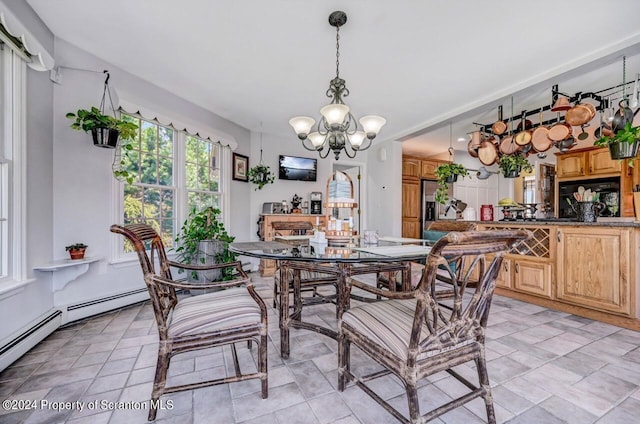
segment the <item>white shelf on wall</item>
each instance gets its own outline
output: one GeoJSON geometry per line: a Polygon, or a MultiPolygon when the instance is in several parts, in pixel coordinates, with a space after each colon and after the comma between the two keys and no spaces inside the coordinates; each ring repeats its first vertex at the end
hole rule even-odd
{"type": "Polygon", "coordinates": [[[53,272],[52,277],[53,292],[62,290],[68,283],[76,279],[80,276],[88,272],[90,264],[100,261],[103,258],[86,257],[85,258],[76,260],[66,259],[56,261],[43,265],[32,268],[36,271],[45,272],[53,272]]]}

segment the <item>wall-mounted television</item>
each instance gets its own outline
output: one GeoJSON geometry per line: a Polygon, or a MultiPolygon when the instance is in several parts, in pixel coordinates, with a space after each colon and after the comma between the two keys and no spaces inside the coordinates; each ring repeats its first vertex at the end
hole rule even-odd
{"type": "Polygon", "coordinates": [[[291,156],[287,155],[279,155],[279,179],[288,180],[311,181],[317,181],[317,159],[291,156]]]}

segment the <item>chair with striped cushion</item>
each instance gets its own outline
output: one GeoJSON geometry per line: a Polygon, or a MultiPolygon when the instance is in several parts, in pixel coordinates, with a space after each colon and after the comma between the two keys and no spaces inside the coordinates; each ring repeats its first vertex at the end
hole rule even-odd
{"type": "MultiPolygon", "coordinates": [[[[349,381],[353,381],[396,418],[405,423],[425,423],[478,397],[484,398],[488,422],[496,423],[485,357],[485,331],[495,283],[504,255],[517,243],[532,236],[529,231],[490,231],[450,232],[435,244],[427,258],[425,271],[417,287],[409,292],[390,292],[351,280],[351,285],[388,299],[351,308],[343,314],[339,324],[338,348],[339,368],[338,390],[343,391],[349,381]],[[422,379],[445,370],[471,390],[467,393],[424,414],[420,413],[418,389],[422,379]],[[372,389],[368,381],[392,372],[402,380],[407,395],[409,418],[404,416],[372,389]],[[351,370],[350,353],[352,344],[385,369],[369,375],[357,377],[351,370]],[[453,287],[453,296],[442,306],[436,297],[437,275],[444,268],[453,287]],[[452,369],[457,366],[472,361],[474,362],[480,384],[473,384],[452,369]],[[472,289],[467,285],[472,275],[478,275],[477,286],[472,289]]],[[[362,364],[363,369],[371,369],[370,364],[362,364]]]]}
{"type": "Polygon", "coordinates": [[[247,275],[242,269],[240,262],[206,265],[188,265],[168,260],[162,240],[153,228],[144,224],[132,224],[127,226],[111,225],[111,232],[122,235],[131,242],[138,256],[155,315],[159,336],[159,349],[148,417],[149,421],[155,420],[157,412],[158,399],[164,394],[256,378],[261,380],[261,398],[268,398],[267,363],[267,311],[264,302],[256,292],[247,275]],[[230,346],[233,358],[235,371],[234,375],[205,381],[166,387],[167,374],[171,358],[176,354],[226,345],[230,346]],[[201,271],[229,267],[234,269],[234,279],[196,285],[172,279],[170,266],[188,270],[201,271]],[[242,374],[238,361],[235,343],[247,342],[250,349],[252,340],[258,343],[257,362],[257,372],[242,374]],[[193,288],[201,289],[216,288],[221,290],[193,297],[178,298],[176,290],[193,288]]]}

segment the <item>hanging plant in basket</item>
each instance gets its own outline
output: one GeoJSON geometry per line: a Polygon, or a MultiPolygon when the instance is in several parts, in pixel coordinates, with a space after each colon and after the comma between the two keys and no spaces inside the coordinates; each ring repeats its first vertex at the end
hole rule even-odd
{"type": "MultiPolygon", "coordinates": [[[[609,147],[611,159],[632,159],[637,155],[640,145],[640,127],[633,127],[631,122],[627,122],[624,127],[611,136],[604,136],[595,141],[593,145],[600,147],[609,147]]],[[[629,160],[629,166],[633,166],[632,160],[629,160]]]]}
{"type": "Polygon", "coordinates": [[[505,178],[515,178],[519,176],[522,171],[529,172],[533,172],[533,167],[524,156],[517,154],[513,155],[502,155],[498,161],[498,165],[501,172],[505,178]]]}
{"type": "MultiPolygon", "coordinates": [[[[260,136],[260,159],[259,164],[250,169],[247,174],[248,178],[250,182],[258,186],[253,191],[261,190],[265,185],[273,183],[275,180],[275,174],[272,174],[269,166],[263,164],[263,160],[262,137],[262,130],[260,136]]],[[[262,122],[261,125],[262,128],[262,122]]]]}
{"type": "Polygon", "coordinates": [[[457,181],[457,177],[460,176],[464,177],[468,175],[468,171],[463,165],[452,163],[445,163],[440,165],[436,168],[435,173],[437,180],[437,187],[435,195],[435,199],[438,203],[445,204],[448,199],[448,184],[457,181]]]}
{"type": "Polygon", "coordinates": [[[67,113],[66,117],[75,121],[70,126],[72,129],[84,131],[92,134],[93,141],[94,145],[98,147],[115,149],[114,158],[112,168],[114,177],[121,181],[126,181],[131,184],[134,178],[127,170],[123,168],[122,151],[129,151],[134,147],[129,143],[138,136],[138,125],[134,122],[125,118],[120,119],[116,115],[115,109],[112,100],[108,83],[110,77],[108,71],[103,71],[107,74],[104,84],[103,95],[99,108],[94,106],[89,109],[79,109],[75,113],[71,112],[67,113]],[[107,95],[113,112],[113,116],[107,114],[105,110],[107,95]],[[120,144],[120,148],[116,147],[120,144]]]}

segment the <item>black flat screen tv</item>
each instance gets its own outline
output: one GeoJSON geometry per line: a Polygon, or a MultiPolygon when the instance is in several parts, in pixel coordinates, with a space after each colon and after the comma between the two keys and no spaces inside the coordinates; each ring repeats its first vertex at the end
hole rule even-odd
{"type": "Polygon", "coordinates": [[[287,155],[279,155],[279,179],[288,180],[311,181],[317,181],[317,159],[291,156],[287,155]]]}

